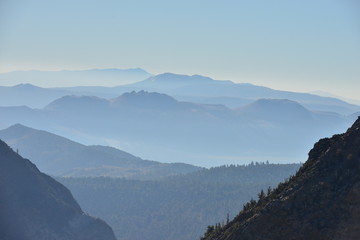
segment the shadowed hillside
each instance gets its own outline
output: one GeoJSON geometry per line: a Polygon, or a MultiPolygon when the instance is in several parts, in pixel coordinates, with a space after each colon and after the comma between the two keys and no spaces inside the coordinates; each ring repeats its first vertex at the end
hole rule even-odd
{"type": "Polygon", "coordinates": [[[245,205],[243,211],[230,222],[224,226],[219,225],[209,226],[203,240],[233,240],[244,239],[259,240],[266,239],[273,240],[291,239],[298,240],[307,239],[326,240],[330,239],[343,240],[354,240],[360,238],[360,134],[360,117],[346,133],[323,139],[316,143],[314,147],[309,153],[308,160],[294,177],[283,183],[279,184],[275,190],[270,191],[266,194],[261,191],[258,201],[251,201],[245,205]]]}
{"type": "Polygon", "coordinates": [[[16,240],[20,239],[35,240],[96,240],[100,239],[107,240],[116,240],[111,228],[102,220],[93,218],[85,214],[72,196],[69,190],[55,180],[39,171],[36,166],[10,149],[4,142],[0,141],[0,239],[7,240],[16,240]]]}

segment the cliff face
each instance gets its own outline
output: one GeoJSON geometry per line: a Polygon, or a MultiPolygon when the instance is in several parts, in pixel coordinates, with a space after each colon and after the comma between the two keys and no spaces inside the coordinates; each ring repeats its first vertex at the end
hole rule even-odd
{"type": "Polygon", "coordinates": [[[0,140],[0,239],[5,240],[76,240],[90,240],[94,239],[111,240],[115,240],[112,229],[102,220],[93,218],[84,214],[68,189],[50,177],[40,172],[30,161],[23,158],[8,147],[5,143],[0,140]]]}
{"type": "Polygon", "coordinates": [[[309,158],[297,174],[284,183],[279,184],[277,188],[261,196],[258,201],[247,204],[235,219],[224,226],[209,230],[202,239],[211,240],[243,240],[272,239],[276,240],[287,239],[325,240],[332,239],[341,240],[360,239],[360,117],[347,132],[343,134],[320,140],[309,153],[309,158]]]}

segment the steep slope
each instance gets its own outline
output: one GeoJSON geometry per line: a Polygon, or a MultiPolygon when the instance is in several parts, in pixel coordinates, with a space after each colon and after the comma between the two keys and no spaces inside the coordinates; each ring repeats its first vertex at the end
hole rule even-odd
{"type": "Polygon", "coordinates": [[[84,177],[89,176],[102,176],[121,177],[143,179],[157,178],[171,175],[188,173],[200,169],[194,166],[180,163],[176,164],[169,164],[146,160],[134,156],[126,152],[113,148],[99,145],[95,146],[86,146],[70,140],[48,132],[34,129],[18,124],[0,131],[0,138],[2,139],[14,149],[18,150],[20,154],[32,160],[38,166],[40,170],[48,174],[60,176],[80,176],[84,177]]]}
{"type": "Polygon", "coordinates": [[[110,240],[116,239],[110,227],[106,223],[101,220],[93,218],[83,213],[81,209],[72,196],[69,190],[53,179],[39,171],[36,166],[13,151],[4,143],[4,142],[0,141],[0,239],[9,240],[25,239],[32,240],[44,240],[48,239],[61,240],[95,240],[99,239],[110,240]]]}
{"type": "Polygon", "coordinates": [[[246,240],[275,239],[279,240],[286,239],[315,239],[320,240],[324,239],[349,240],[360,239],[360,118],[350,127],[346,133],[321,140],[315,144],[314,148],[310,151],[308,160],[294,177],[286,182],[281,184],[267,195],[261,193],[257,202],[253,201],[244,206],[243,211],[228,224],[222,227],[209,227],[204,240],[235,240],[242,239],[246,240]]]}

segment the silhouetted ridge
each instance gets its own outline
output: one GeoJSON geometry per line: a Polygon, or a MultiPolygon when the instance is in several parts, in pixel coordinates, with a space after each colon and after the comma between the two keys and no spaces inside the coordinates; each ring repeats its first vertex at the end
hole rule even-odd
{"type": "Polygon", "coordinates": [[[9,240],[27,239],[28,240],[43,240],[47,239],[62,240],[95,240],[99,239],[110,240],[116,239],[110,227],[103,220],[96,219],[84,214],[68,189],[50,177],[40,172],[30,161],[23,158],[8,147],[4,142],[0,140],[0,239],[9,240]]]}
{"type": "Polygon", "coordinates": [[[350,127],[346,133],[323,139],[316,143],[314,147],[309,153],[309,159],[294,177],[281,184],[274,190],[259,194],[259,200],[250,202],[245,205],[243,211],[232,221],[224,226],[209,226],[208,230],[203,239],[210,240],[240,240],[274,239],[278,240],[287,239],[315,239],[320,240],[337,239],[360,239],[360,118],[350,127]]]}

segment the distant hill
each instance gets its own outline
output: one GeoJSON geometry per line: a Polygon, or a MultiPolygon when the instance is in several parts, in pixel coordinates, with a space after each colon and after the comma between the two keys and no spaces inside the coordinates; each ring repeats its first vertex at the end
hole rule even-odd
{"type": "Polygon", "coordinates": [[[4,142],[0,140],[0,188],[1,192],[0,199],[0,239],[8,240],[13,239],[42,240],[54,239],[55,240],[96,240],[100,239],[109,240],[115,240],[114,234],[111,228],[103,221],[86,215],[74,199],[68,189],[50,177],[42,173],[28,160],[23,158],[7,146],[4,142]]]}
{"type": "Polygon", "coordinates": [[[230,222],[224,225],[209,226],[202,240],[234,240],[241,239],[248,240],[266,239],[273,240],[292,239],[296,240],[309,239],[325,240],[338,239],[356,240],[360,238],[360,201],[360,118],[343,134],[335,135],[331,138],[320,139],[309,153],[309,158],[296,175],[281,184],[275,189],[266,193],[260,191],[258,201],[253,200],[246,204],[241,212],[230,222]]]}
{"type": "Polygon", "coordinates": [[[360,110],[360,106],[348,103],[338,98],[319,96],[314,94],[282,91],[246,83],[236,83],[229,81],[221,81],[198,75],[194,75],[190,76],[170,73],[166,73],[152,76],[140,69],[131,69],[127,70],[113,69],[102,69],[98,70],[70,71],[56,71],[52,72],[40,71],[29,71],[5,73],[0,74],[0,85],[12,86],[15,87],[0,87],[0,93],[1,106],[6,106],[25,105],[35,108],[39,108],[44,106],[54,100],[66,95],[82,95],[95,96],[108,99],[115,98],[124,93],[135,91],[143,91],[165,93],[181,101],[193,102],[203,104],[221,104],[231,108],[238,108],[255,101],[259,99],[287,99],[298,102],[305,107],[313,111],[318,111],[335,112],[344,115],[349,115],[360,110]],[[62,86],[62,88],[37,88],[33,86],[26,85],[13,86],[19,83],[31,83],[40,86],[62,86]],[[30,81],[33,77],[37,80],[30,81]],[[77,86],[73,86],[75,82],[77,86]]]}
{"type": "Polygon", "coordinates": [[[179,101],[167,95],[154,92],[139,91],[126,93],[116,98],[108,100],[102,98],[86,96],[65,96],[54,101],[41,110],[36,110],[20,108],[0,107],[0,127],[4,128],[17,123],[40,129],[47,130],[72,139],[89,138],[90,143],[114,146],[147,159],[153,159],[164,162],[183,162],[200,166],[213,166],[232,163],[237,164],[251,161],[298,162],[306,156],[307,151],[317,139],[345,130],[352,119],[335,113],[310,111],[296,102],[285,99],[260,99],[239,109],[230,109],[222,105],[206,104],[200,104],[179,101]],[[288,151],[283,151],[284,146],[288,151]]]}
{"type": "Polygon", "coordinates": [[[245,115],[249,117],[253,118],[259,121],[266,119],[270,120],[274,122],[285,122],[289,124],[295,124],[299,121],[306,121],[310,122],[314,115],[307,109],[298,103],[290,100],[284,99],[260,99],[241,108],[236,109],[236,112],[241,115],[245,115]],[[292,113],[285,116],[284,113],[292,113]]]}
{"type": "Polygon", "coordinates": [[[86,146],[48,132],[34,129],[18,124],[0,131],[0,138],[6,142],[14,149],[24,156],[31,159],[42,171],[52,175],[61,176],[94,177],[99,176],[120,177],[124,177],[132,179],[153,179],[178,174],[183,174],[201,169],[191,165],[178,163],[168,164],[145,160],[120,150],[111,147],[101,146],[86,146]]]}
{"type": "Polygon", "coordinates": [[[255,163],[247,166],[225,166],[202,170],[184,175],[173,176],[155,181],[138,181],[121,179],[101,178],[56,178],[70,189],[83,208],[90,213],[101,217],[110,223],[119,239],[136,240],[140,239],[155,240],[179,240],[198,239],[212,222],[220,220],[225,222],[228,214],[232,219],[246,201],[256,197],[257,192],[270,186],[274,187],[281,181],[295,173],[301,164],[286,164],[282,165],[272,164],[255,163]]]}
{"type": "MultiPolygon", "coordinates": [[[[121,86],[114,88],[119,91],[123,88],[129,91],[130,89],[137,90],[143,90],[160,92],[168,94],[172,96],[177,97],[185,101],[193,101],[195,96],[201,103],[205,103],[216,97],[218,101],[217,103],[226,105],[229,104],[229,98],[233,99],[232,104],[236,101],[240,103],[251,100],[256,100],[262,98],[283,99],[287,99],[298,102],[311,110],[335,112],[347,115],[360,110],[360,106],[354,105],[338,99],[329,97],[324,97],[313,94],[293,92],[276,90],[261,86],[254,85],[247,83],[234,83],[230,81],[219,81],[198,75],[191,76],[166,73],[150,77],[145,80],[125,86],[121,86]]],[[[240,107],[241,105],[235,106],[240,107]]]]}
{"type": "Polygon", "coordinates": [[[175,110],[179,104],[175,99],[167,95],[154,92],[148,92],[142,91],[136,92],[134,91],[129,93],[125,93],[120,96],[116,98],[111,100],[111,105],[117,107],[137,108],[148,109],[156,109],[160,108],[169,110],[173,109],[175,110]]]}
{"type": "Polygon", "coordinates": [[[150,77],[144,80],[130,85],[132,87],[140,89],[144,89],[148,91],[158,91],[163,92],[166,90],[170,90],[188,86],[200,85],[209,84],[216,84],[220,83],[223,84],[225,83],[230,84],[230,81],[217,81],[210,78],[199,75],[194,75],[190,76],[170,73],[161,74],[154,76],[150,77]]]}
{"type": "Polygon", "coordinates": [[[81,86],[116,86],[143,80],[151,76],[152,75],[140,68],[134,69],[100,69],[78,70],[47,71],[29,70],[31,71],[16,71],[5,73],[0,73],[0,85],[7,86],[12,86],[18,84],[27,83],[44,87],[58,87],[81,86]]]}
{"type": "Polygon", "coordinates": [[[73,91],[76,95],[76,91],[102,97],[114,97],[121,93],[144,90],[147,91],[164,93],[172,96],[179,100],[207,104],[222,104],[230,108],[237,108],[261,98],[278,99],[287,99],[298,102],[307,108],[314,111],[321,111],[334,112],[345,115],[348,115],[360,110],[360,106],[348,103],[337,98],[320,96],[315,94],[283,91],[272,89],[267,87],[259,86],[247,83],[236,83],[229,81],[221,81],[198,75],[191,76],[171,73],[163,73],[138,82],[109,88],[99,87],[90,87],[64,88],[64,90],[73,91]]]}
{"type": "Polygon", "coordinates": [[[43,108],[47,104],[52,101],[63,96],[71,94],[71,91],[64,90],[58,89],[52,89],[42,88],[29,84],[20,84],[15,86],[9,87],[0,86],[0,106],[20,106],[25,105],[29,107],[36,108],[43,108]]]}

